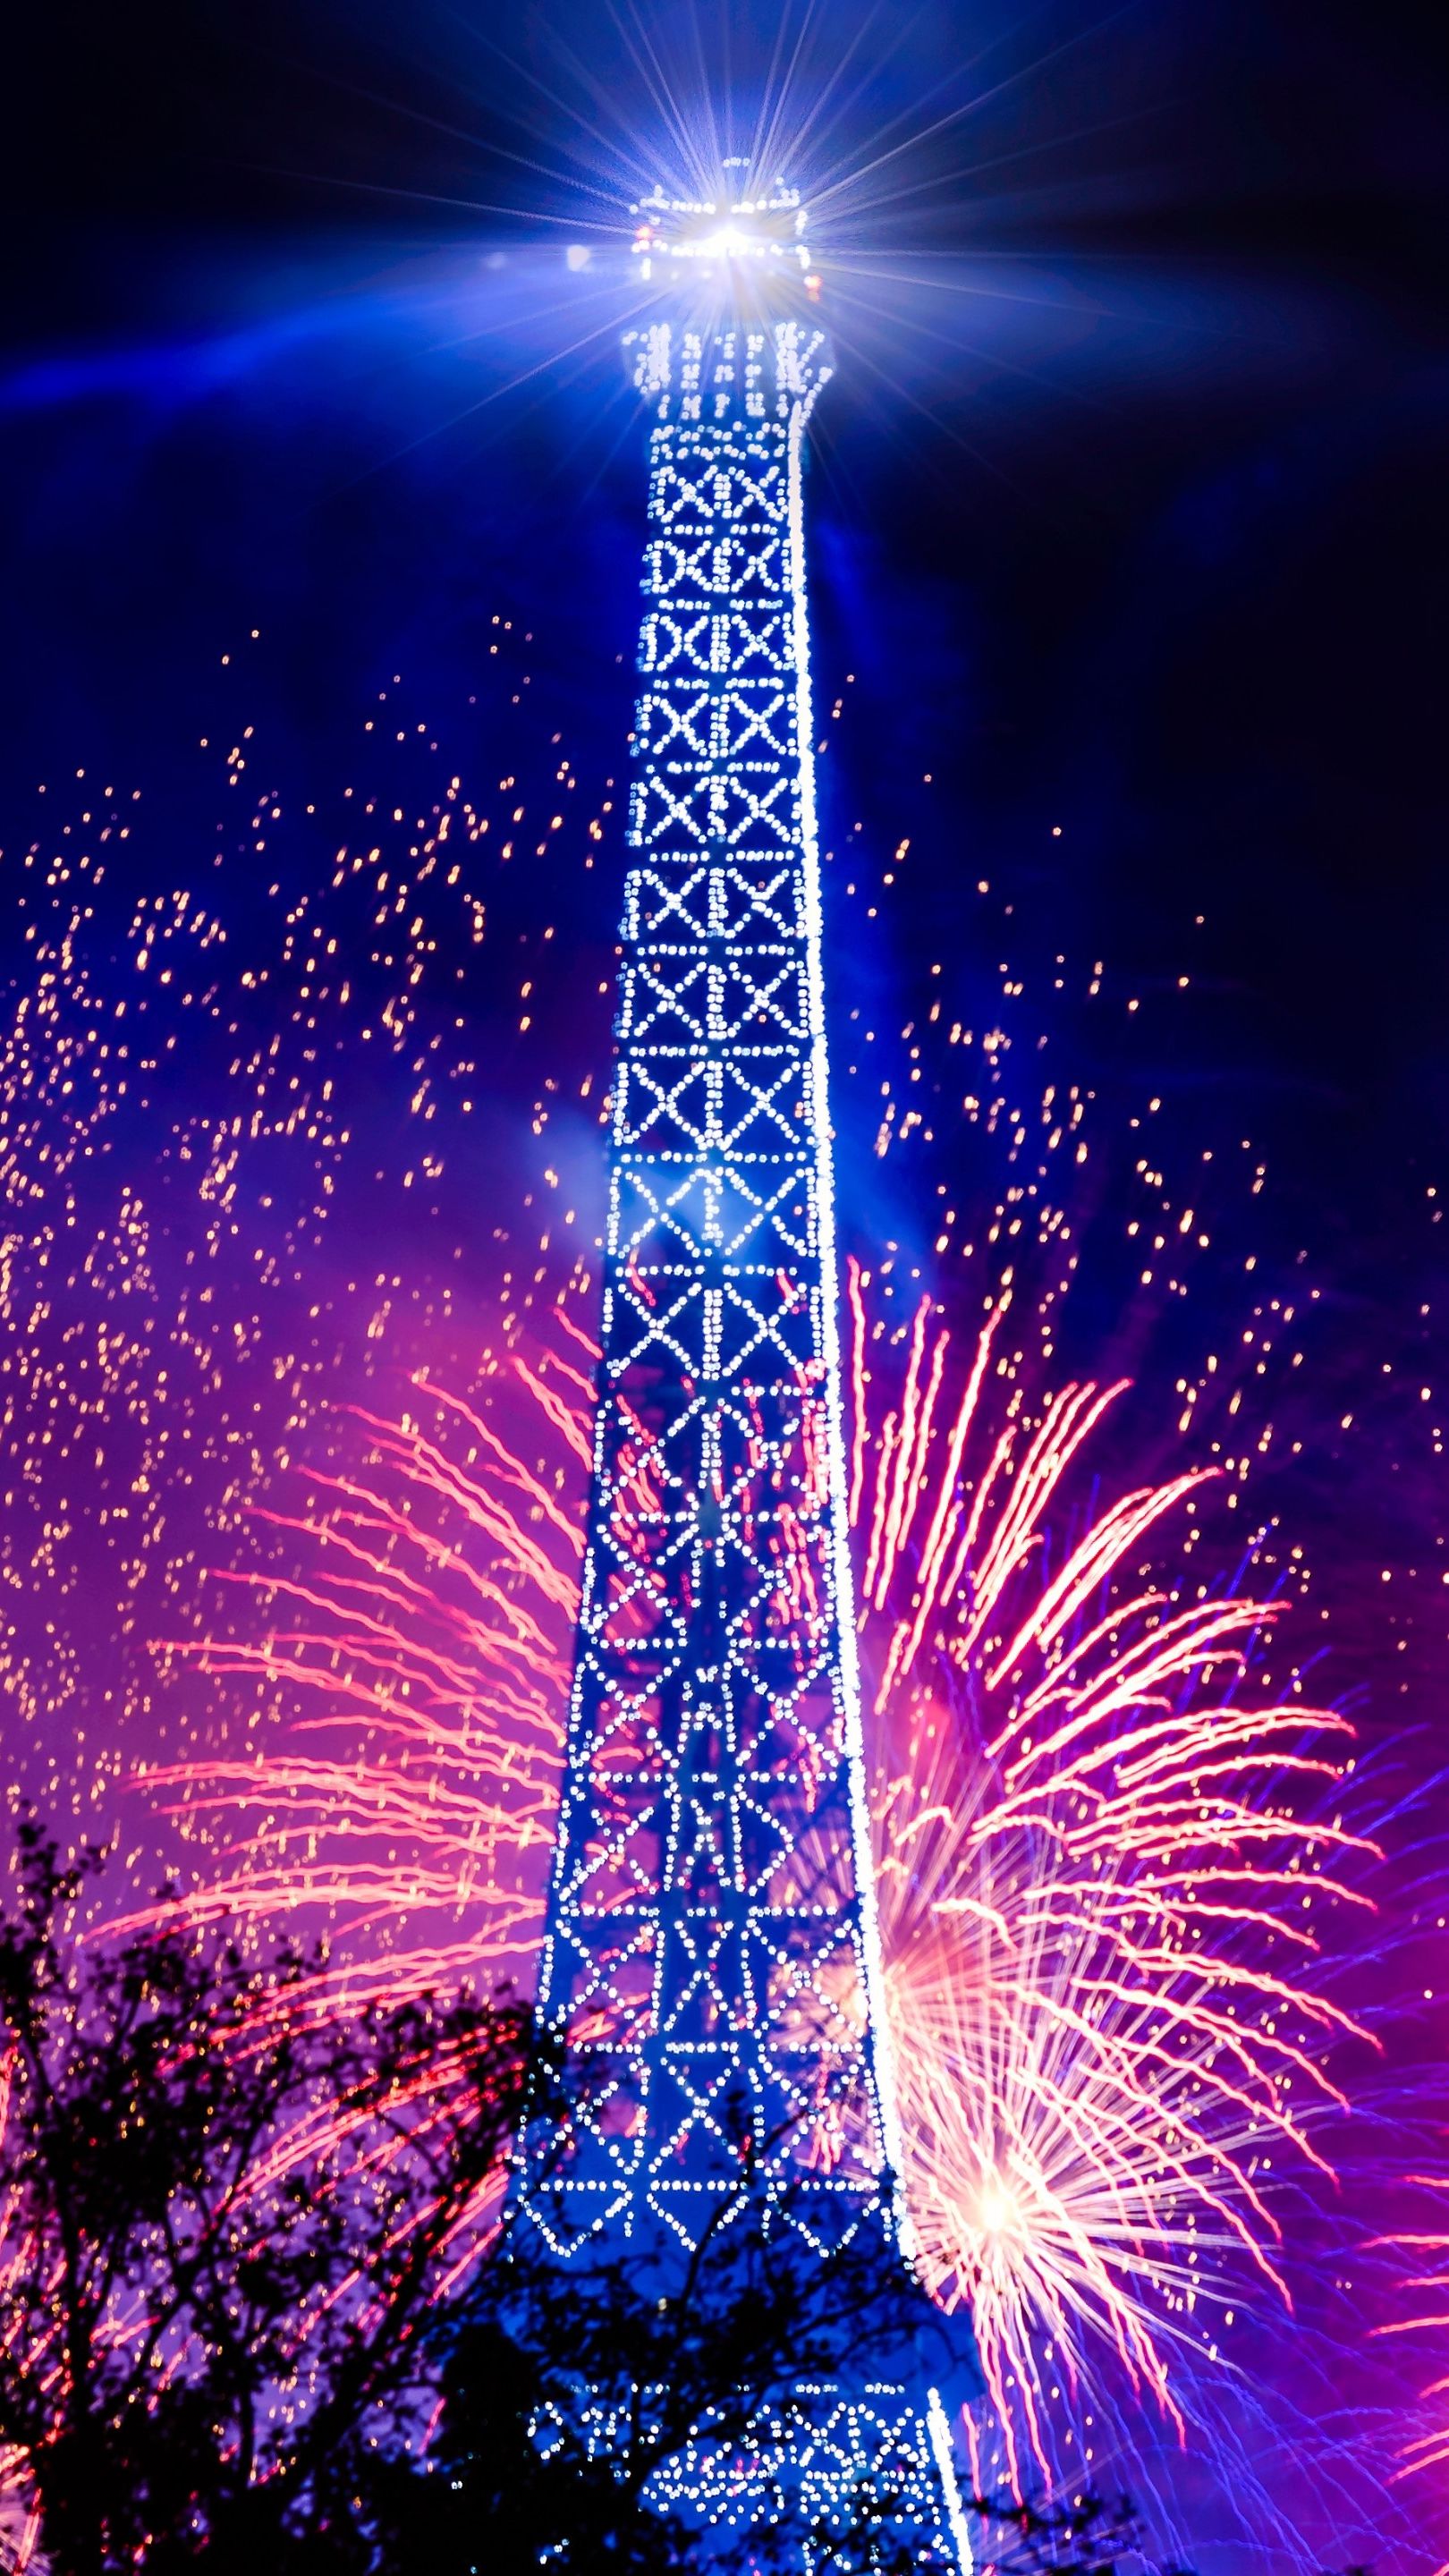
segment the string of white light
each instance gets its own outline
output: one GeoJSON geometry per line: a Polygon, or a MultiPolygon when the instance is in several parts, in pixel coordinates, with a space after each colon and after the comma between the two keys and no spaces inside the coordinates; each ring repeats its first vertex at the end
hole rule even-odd
{"type": "MultiPolygon", "coordinates": [[[[898,2241],[900,2154],[875,2036],[884,2029],[847,1548],[801,483],[805,424],[831,369],[828,341],[809,310],[769,316],[718,274],[737,259],[776,277],[782,257],[813,288],[796,195],[779,189],[764,201],[640,208],[646,266],[685,256],[716,283],[714,312],[658,320],[631,336],[636,382],[654,414],[611,1132],[600,1389],[567,1758],[540,2001],[600,2073],[566,2191],[525,2184],[524,2198],[561,2257],[617,2233],[695,2244],[710,2217],[736,2198],[746,2138],[781,2224],[824,2256],[867,2223],[898,2241]]],[[[965,2544],[941,2409],[896,2387],[821,2391],[812,2426],[809,2513],[837,2519],[865,2472],[904,2474],[926,2566],[956,2565],[965,2544]]],[[[735,2515],[704,2432],[685,2477],[696,2507],[735,2515]]]]}

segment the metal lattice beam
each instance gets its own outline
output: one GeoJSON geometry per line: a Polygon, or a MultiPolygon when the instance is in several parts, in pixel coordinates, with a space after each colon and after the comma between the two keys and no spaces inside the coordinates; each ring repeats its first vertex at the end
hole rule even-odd
{"type": "MultiPolygon", "coordinates": [[[[542,2008],[602,2070],[563,2209],[551,2186],[525,2181],[522,2198],[560,2256],[634,2232],[691,2246],[739,2183],[742,2125],[792,2231],[825,2254],[868,2221],[899,2242],[892,2178],[900,2168],[876,2036],[882,2026],[846,1530],[801,486],[806,423],[831,366],[825,337],[808,315],[753,327],[653,328],[636,338],[637,379],[654,412],[611,1130],[601,1369],[569,1742],[541,1986],[542,2008]]],[[[886,2453],[913,2463],[924,2566],[954,2564],[964,2545],[939,2402],[843,2385],[820,2393],[811,2477],[822,2495],[841,2493],[886,2453]]],[[[709,2511],[705,2444],[695,2503],[709,2511]]]]}

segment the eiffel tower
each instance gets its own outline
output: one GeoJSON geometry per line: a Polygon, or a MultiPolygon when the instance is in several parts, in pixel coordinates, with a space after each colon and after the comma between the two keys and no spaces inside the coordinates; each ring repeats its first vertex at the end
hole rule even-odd
{"type": "MultiPolygon", "coordinates": [[[[900,2276],[908,2269],[883,2021],[847,1540],[802,493],[808,421],[833,368],[797,193],[779,182],[755,194],[745,165],[729,164],[712,203],[649,197],[636,208],[635,262],[652,314],[625,341],[650,418],[648,516],[612,1098],[601,1361],[570,1730],[541,1981],[541,2009],[600,2070],[565,2191],[525,2168],[518,2200],[562,2264],[620,2245],[691,2248],[739,2193],[742,2128],[795,2260],[821,2259],[869,2229],[900,2276]]],[[[789,2487],[803,2536],[873,2477],[902,2497],[911,2563],[941,2571],[970,2564],[937,2372],[853,2370],[842,2352],[838,2376],[811,2391],[809,2433],[789,2487]]],[[[707,2442],[684,2503],[713,2531],[750,2519],[736,2478],[711,2495],[707,2442]]]]}

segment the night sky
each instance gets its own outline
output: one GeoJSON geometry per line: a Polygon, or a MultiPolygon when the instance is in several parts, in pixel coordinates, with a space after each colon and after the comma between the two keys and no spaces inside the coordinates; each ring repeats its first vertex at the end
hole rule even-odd
{"type": "MultiPolygon", "coordinates": [[[[133,1193],[153,1231],[123,1286],[170,1333],[204,1229],[173,1154],[185,1118],[217,1121],[284,1021],[290,907],[329,876],[344,787],[390,825],[454,776],[492,822],[472,879],[441,898],[406,1040],[387,1023],[389,974],[340,898],[335,932],[386,1039],[338,1026],[335,1185],[313,1221],[317,1160],[280,1118],[238,1177],[241,1232],[216,1269],[246,1388],[208,1412],[208,1360],[161,1404],[140,1360],[108,1374],[86,1288],[58,1291],[35,1140],[62,1100],[6,1132],[6,1419],[21,1455],[3,1532],[11,1773],[79,1798],[166,1743],[171,1699],[138,1678],[155,1586],[190,1628],[215,1523],[274,1469],[297,1387],[354,1396],[371,1367],[358,1283],[394,1271],[392,1362],[472,1365],[498,1314],[534,1292],[539,1208],[558,1204],[549,1257],[585,1268],[602,1198],[599,1138],[642,507],[641,433],[616,348],[626,196],[670,164],[669,105],[697,133],[707,97],[741,149],[772,64],[795,52],[782,127],[819,224],[842,372],[818,416],[810,499],[834,1046],[847,1238],[903,1302],[928,1285],[949,1311],[973,1202],[1003,1185],[986,1143],[938,1114],[931,1137],[880,1153],[876,1125],[942,969],[949,1021],[1002,1024],[1096,1098],[1066,1365],[1135,1375],[1117,1457],[1168,1472],[1180,1379],[1251,1328],[1255,1301],[1312,1301],[1302,1360],[1259,1390],[1279,1436],[1253,1477],[1272,1568],[1303,1549],[1328,1652],[1316,1686],[1352,1708],[1394,1801],[1420,1783],[1388,1912],[1403,2007],[1388,2049],[1424,2155],[1445,2112],[1432,1961],[1405,1937],[1440,1849],[1449,1572],[1443,1488],[1449,977],[1443,778],[1446,114],[1429,15],[1301,0],[1117,8],[675,6],[196,5],[37,16],[11,69],[9,324],[0,393],[5,538],[0,942],[20,998],[49,915],[26,860],[137,804],[90,923],[96,994],[133,975],[139,911],[190,887],[270,982],[237,981],[199,1035],[176,986],[147,1000],[155,1048],[73,1182],[71,1229],[116,1246],[133,1193]],[[119,1419],[106,1470],[172,1489],[142,1573],[124,1570],[113,1528],[54,1539],[35,1388],[67,1459],[84,1445],[60,1420],[86,1373],[119,1419]],[[1145,1137],[1162,1197],[1207,1208],[1212,1241],[1184,1298],[1143,1298],[1126,1234],[1145,1137]],[[416,1047],[438,1054],[437,1174],[417,1163],[416,1047]],[[249,779],[228,808],[225,755],[246,740],[249,779]],[[501,862],[516,796],[530,821],[501,862]]],[[[1429,2569],[1448,2529],[1441,2468],[1396,2522],[1380,2566],[1429,2569]]],[[[274,1080],[313,1079],[291,999],[274,1080]]],[[[1357,2479],[1352,2549],[1375,2554],[1372,2480],[1357,2479]]],[[[1224,2541],[1214,2576],[1264,2562],[1224,2541]]]]}

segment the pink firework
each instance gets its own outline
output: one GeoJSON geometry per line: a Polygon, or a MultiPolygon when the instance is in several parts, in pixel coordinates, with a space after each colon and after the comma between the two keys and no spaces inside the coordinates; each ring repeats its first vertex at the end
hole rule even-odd
{"type": "MultiPolygon", "coordinates": [[[[415,1992],[446,1979],[528,1977],[553,1830],[578,1583],[578,1525],[540,1474],[526,1467],[473,1405],[419,1377],[395,1418],[353,1410],[338,1420],[352,1454],[343,1465],[302,1471],[306,1494],[296,1511],[256,1510],[251,1521],[284,1561],[221,1570],[217,1578],[262,1600],[266,1625],[164,1648],[215,1679],[254,1685],[260,1707],[286,1716],[285,1743],[253,1758],[179,1764],[150,1773],[152,1787],[177,1791],[186,1817],[229,1820],[218,1835],[226,1863],[188,1898],[188,1911],[268,1925],[311,1918],[333,1939],[337,1981],[373,1992],[415,1992]]],[[[512,1368],[568,1459],[581,1442],[588,1381],[564,1350],[547,1351],[538,1370],[519,1359],[512,1368]]]]}
{"type": "MultiPolygon", "coordinates": [[[[1385,2250],[1405,2267],[1397,2285],[1406,2312],[1371,2329],[1377,2337],[1411,2338],[1442,2354],[1449,2325],[1449,2229],[1440,2223],[1430,2227],[1400,2231],[1370,2240],[1366,2251],[1385,2250]]],[[[1445,2419],[1445,2404],[1449,2397],[1449,2371],[1438,2367],[1418,2392],[1428,2423],[1402,2446],[1388,2480],[1394,2483],[1449,2464],[1449,2423],[1445,2419]]],[[[1435,2196],[1440,2204],[1449,2193],[1449,2176],[1433,2173],[1413,2173],[1404,2178],[1409,2187],[1435,2196]]]]}
{"type": "Polygon", "coordinates": [[[1090,2397],[1103,2349],[1182,2426],[1176,2354],[1214,2352],[1219,2317],[1257,2283],[1284,2295],[1271,2177],[1289,2163],[1328,2169],[1313,2129],[1342,2098],[1325,2057],[1356,2025],[1304,1972],[1319,1954],[1324,1913],[1368,1900],[1342,1878],[1344,1860],[1372,1848],[1323,1815],[1324,1790],[1340,1777],[1349,1730],[1343,1718],[1253,1683],[1254,1652],[1282,1605],[1142,1571],[1140,1552],[1208,1481],[1196,1470],[1126,1492],[1073,1525],[1071,1479],[1123,1386],[1068,1385],[1031,1407],[999,1342],[1007,1304],[992,1306],[949,1401],[948,1338],[918,1312],[895,1405],[872,1423],[867,1318],[854,1270],[852,1500],[862,1537],[865,1650],[875,1684],[875,1833],[893,2053],[920,2261],[938,2298],[971,2305],[1009,2477],[1058,2460],[1049,2414],[1062,2392],[1090,2397]]]}
{"type": "MultiPolygon", "coordinates": [[[[991,1307],[962,1373],[922,1307],[892,1404],[876,1419],[860,1273],[853,1269],[851,1484],[874,1763],[874,1818],[889,2010],[919,2259],[937,2297],[972,2307],[1008,2475],[1059,2465],[1052,2407],[1091,2394],[1106,2361],[1182,2424],[1181,2364],[1211,2341],[1218,2312],[1258,2290],[1281,2293],[1275,2180],[1290,2163],[1327,2170],[1315,2125],[1342,2100],[1327,2058],[1355,2026],[1316,1982],[1324,1915],[1366,1901],[1342,1870],[1366,1845],[1322,1811],[1347,1754],[1343,1719],[1253,1681],[1254,1658],[1282,1605],[1139,1570],[1174,1514],[1194,1513],[1206,1479],[1194,1469],[1079,1515],[1072,1500],[1084,1453],[1122,1388],[1072,1384],[1033,1402],[1001,1345],[1005,1300],[991,1307]]],[[[311,1473],[305,1507],[257,1516],[271,1559],[228,1574],[263,1602],[263,1627],[170,1650],[215,1678],[252,1685],[275,1741],[254,1756],[152,1774],[226,1854],[189,1902],[207,1913],[326,1924],[335,1941],[328,1991],[418,1992],[462,1973],[526,1981],[539,1930],[562,1748],[590,1394],[584,1339],[565,1316],[556,1346],[503,1372],[530,1406],[542,1452],[530,1463],[476,1403],[419,1379],[396,1414],[350,1416],[355,1461],[311,1473]]]]}
{"type": "MultiPolygon", "coordinates": [[[[386,2005],[467,1983],[527,1989],[538,1939],[563,1754],[562,1730],[577,1593],[578,1537],[555,1488],[513,1454],[474,1405],[418,1377],[394,1417],[354,1409],[336,1419],[340,1461],[304,1472],[298,1508],[251,1513],[263,1562],[220,1570],[217,1579],[249,1596],[240,1628],[161,1650],[257,1702],[253,1714],[281,1719],[280,1737],[253,1756],[155,1767],[147,1786],[209,1846],[211,1862],[183,1901],[189,1919],[327,1939],[329,1962],[315,1977],[277,1989],[277,2012],[311,2015],[364,1999],[386,2005]]],[[[555,1480],[577,1479],[591,1348],[562,1316],[559,1346],[510,1370],[559,1451],[555,1480]]],[[[462,2269],[496,2215],[497,2177],[456,2232],[462,2269]]],[[[425,2076],[437,2117],[449,2117],[469,2100],[466,2066],[454,2087],[433,2063],[425,2076]]],[[[297,2161],[336,2148],[339,2138],[298,2133],[290,2144],[297,2161]]],[[[168,1908],[148,1906],[110,1929],[154,1923],[168,1908]]]]}

